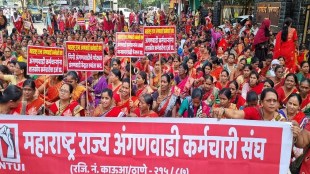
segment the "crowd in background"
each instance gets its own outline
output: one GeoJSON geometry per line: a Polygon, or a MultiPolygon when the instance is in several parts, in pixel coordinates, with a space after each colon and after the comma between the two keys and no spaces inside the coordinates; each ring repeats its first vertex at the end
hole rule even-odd
{"type": "MultiPolygon", "coordinates": [[[[292,152],[292,162],[303,154],[303,147],[309,146],[309,128],[308,117],[310,113],[310,80],[308,50],[304,44],[298,43],[297,31],[292,26],[292,19],[286,18],[282,30],[276,34],[270,30],[271,20],[265,18],[261,24],[253,23],[251,15],[244,23],[231,24],[227,19],[224,27],[220,28],[212,25],[212,12],[202,15],[201,10],[191,13],[182,12],[179,17],[174,10],[166,13],[162,10],[139,13],[131,12],[127,20],[121,11],[106,12],[100,20],[91,9],[90,13],[84,14],[82,10],[63,10],[58,14],[54,14],[52,7],[47,14],[43,34],[39,35],[33,24],[30,12],[25,9],[20,16],[16,11],[11,20],[15,27],[9,36],[7,31],[8,19],[0,11],[0,28],[3,32],[3,42],[0,49],[1,57],[0,64],[0,86],[3,91],[0,95],[0,113],[4,114],[25,115],[116,117],[167,117],[234,118],[243,119],[292,122],[295,146],[292,152]],[[102,71],[88,73],[71,71],[65,71],[62,76],[27,76],[27,45],[62,47],[66,41],[99,42],[104,42],[104,67],[102,71]],[[115,32],[141,32],[142,25],[176,25],[177,31],[176,54],[148,54],[141,58],[115,57],[115,32]]],[[[300,170],[309,174],[310,162],[304,161],[300,170]]],[[[310,154],[306,148],[307,155],[309,158],[310,154]]]]}

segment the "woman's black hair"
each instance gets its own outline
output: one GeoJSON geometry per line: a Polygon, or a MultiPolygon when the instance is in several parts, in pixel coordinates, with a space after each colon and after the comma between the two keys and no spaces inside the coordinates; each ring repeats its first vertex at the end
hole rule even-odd
{"type": "Polygon", "coordinates": [[[186,72],[186,75],[190,74],[189,73],[189,69],[187,64],[186,63],[182,63],[181,62],[180,67],[181,65],[186,72]]]}
{"type": "Polygon", "coordinates": [[[302,78],[302,81],[301,79],[300,84],[306,82],[310,85],[310,79],[306,78],[302,78]]]}
{"type": "Polygon", "coordinates": [[[101,95],[104,93],[107,93],[110,98],[112,99],[113,95],[113,91],[111,89],[107,88],[105,88],[104,90],[103,88],[101,95]]]}
{"type": "Polygon", "coordinates": [[[8,68],[8,67],[4,65],[0,65],[0,72],[2,72],[4,74],[11,74],[11,73],[8,68]]]}
{"type": "Polygon", "coordinates": [[[211,60],[212,64],[218,65],[222,65],[223,63],[222,59],[217,58],[219,57],[214,56],[210,58],[212,59],[211,60]]]}
{"type": "Polygon", "coordinates": [[[140,71],[139,74],[144,81],[144,84],[148,84],[147,79],[147,73],[143,71],[140,71]]]}
{"type": "Polygon", "coordinates": [[[199,88],[195,88],[192,92],[191,97],[192,99],[199,98],[199,100],[201,100],[203,95],[203,93],[201,89],[199,88]]]}
{"type": "Polygon", "coordinates": [[[288,77],[292,76],[294,78],[295,84],[296,85],[298,85],[298,81],[297,76],[293,73],[288,73],[285,78],[285,81],[288,77]]]}
{"type": "Polygon", "coordinates": [[[280,65],[276,65],[274,72],[278,72],[276,71],[280,68],[282,68],[284,67],[280,65]]]}
{"type": "Polygon", "coordinates": [[[231,81],[229,84],[233,84],[236,88],[237,91],[239,89],[239,85],[236,80],[231,81]]]}
{"type": "Polygon", "coordinates": [[[284,22],[283,29],[282,27],[281,39],[283,42],[287,41],[288,37],[288,29],[291,24],[292,24],[292,19],[288,17],[287,17],[284,22]]]}
{"type": "Polygon", "coordinates": [[[113,59],[112,62],[112,66],[115,61],[118,65],[121,65],[121,61],[118,59],[113,59]]]}
{"type": "Polygon", "coordinates": [[[275,89],[273,88],[267,88],[263,90],[261,94],[261,100],[264,100],[266,96],[266,95],[268,92],[272,92],[272,93],[276,94],[276,96],[278,101],[278,95],[275,89]]]}
{"type": "Polygon", "coordinates": [[[241,58],[239,61],[239,62],[244,61],[247,63],[247,62],[246,58],[241,58]]]}
{"type": "Polygon", "coordinates": [[[204,79],[207,80],[209,79],[211,82],[212,84],[214,81],[214,80],[213,76],[212,76],[208,74],[208,75],[205,76],[204,79]]]}
{"type": "Polygon", "coordinates": [[[253,57],[251,60],[251,64],[255,64],[253,63],[259,62],[259,61],[258,57],[253,57]]]}
{"type": "Polygon", "coordinates": [[[253,68],[252,67],[250,64],[245,64],[243,69],[248,68],[251,72],[253,68]]]}
{"type": "MultiPolygon", "coordinates": [[[[197,61],[197,57],[196,53],[192,52],[191,54],[190,52],[189,59],[192,59],[194,63],[197,61]]],[[[187,61],[188,61],[188,60],[187,59],[187,61]]]]}
{"type": "Polygon", "coordinates": [[[142,96],[146,104],[149,105],[149,109],[152,110],[153,100],[153,98],[151,94],[146,94],[142,95],[142,96]]]}
{"type": "Polygon", "coordinates": [[[135,67],[131,66],[133,65],[127,64],[125,68],[126,71],[129,72],[130,72],[130,65],[131,67],[131,74],[134,75],[135,73],[135,67]]]}
{"type": "Polygon", "coordinates": [[[34,80],[30,79],[28,79],[24,81],[23,86],[23,87],[28,86],[33,90],[37,89],[36,88],[34,80]]]}
{"type": "Polygon", "coordinates": [[[80,81],[79,77],[76,71],[69,71],[66,76],[70,76],[74,78],[73,79],[77,81],[78,84],[80,81]]]}
{"type": "Polygon", "coordinates": [[[221,75],[224,71],[226,73],[229,78],[229,72],[225,69],[221,71],[221,75]]]}
{"type": "Polygon", "coordinates": [[[29,77],[29,75],[27,75],[27,64],[24,62],[17,62],[17,63],[19,66],[22,71],[23,69],[23,74],[26,79],[30,78],[29,77]]]}
{"type": "Polygon", "coordinates": [[[250,77],[252,74],[253,76],[254,74],[259,81],[259,73],[256,71],[252,70],[250,74],[250,77]]]}
{"type": "Polygon", "coordinates": [[[264,83],[266,83],[266,82],[270,84],[271,88],[275,87],[274,86],[274,82],[270,79],[268,78],[266,79],[265,79],[264,83]]]}
{"type": "Polygon", "coordinates": [[[247,94],[246,98],[246,102],[248,103],[256,101],[258,101],[258,97],[257,93],[253,91],[249,91],[247,94]]]}
{"type": "Polygon", "coordinates": [[[205,75],[205,69],[208,65],[211,69],[212,71],[212,63],[208,62],[210,61],[205,61],[202,67],[203,74],[205,75]]]}
{"type": "Polygon", "coordinates": [[[10,102],[8,101],[13,101],[15,102],[19,100],[22,96],[23,95],[22,90],[22,89],[15,85],[10,85],[2,92],[0,92],[0,103],[2,104],[10,102]]]}
{"type": "Polygon", "coordinates": [[[231,97],[231,92],[230,88],[224,88],[219,91],[219,95],[223,95],[222,94],[226,96],[228,100],[230,100],[232,96],[231,97]]]}
{"type": "Polygon", "coordinates": [[[120,70],[118,69],[113,68],[111,71],[121,82],[121,75],[122,75],[120,70]]]}
{"type": "Polygon", "coordinates": [[[169,74],[166,73],[162,75],[162,77],[166,77],[168,84],[172,83],[171,82],[171,78],[169,74]]]}
{"type": "Polygon", "coordinates": [[[173,60],[176,59],[179,61],[177,62],[181,62],[180,56],[175,56],[173,59],[173,60]]]}
{"type": "Polygon", "coordinates": [[[302,103],[302,97],[299,95],[301,94],[293,93],[289,95],[288,100],[293,97],[296,97],[300,106],[302,103]]]}

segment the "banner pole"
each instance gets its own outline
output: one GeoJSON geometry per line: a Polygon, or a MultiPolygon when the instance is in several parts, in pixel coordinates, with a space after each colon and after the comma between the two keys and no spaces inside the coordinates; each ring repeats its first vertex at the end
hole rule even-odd
{"type": "Polygon", "coordinates": [[[161,94],[161,81],[162,71],[161,58],[161,54],[159,54],[159,62],[160,66],[158,67],[160,67],[159,80],[159,84],[158,93],[160,97],[161,94]]]}
{"type": "Polygon", "coordinates": [[[129,82],[130,88],[130,96],[129,100],[131,101],[131,97],[132,85],[132,72],[131,61],[131,57],[129,60],[130,70],[128,71],[130,71],[129,75],[130,83],[129,82]]]}
{"type": "Polygon", "coordinates": [[[89,109],[90,108],[89,105],[89,101],[88,96],[89,92],[88,88],[88,84],[87,79],[88,81],[87,72],[86,70],[85,72],[85,76],[86,90],[86,103],[85,108],[87,115],[85,116],[90,116],[89,109]]]}
{"type": "MultiPolygon", "coordinates": [[[[46,75],[44,75],[44,84],[43,82],[44,88],[43,98],[44,102],[44,107],[43,116],[45,116],[46,100],[46,83],[45,85],[46,79],[46,75]]],[[[39,96],[38,95],[38,97],[39,97],[39,96]]]]}

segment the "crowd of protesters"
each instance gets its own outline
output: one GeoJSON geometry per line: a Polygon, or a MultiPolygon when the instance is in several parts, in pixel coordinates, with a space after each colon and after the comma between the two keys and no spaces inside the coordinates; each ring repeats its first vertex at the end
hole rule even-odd
{"type": "MultiPolygon", "coordinates": [[[[122,12],[114,11],[105,13],[101,20],[92,10],[85,15],[81,9],[63,10],[58,14],[54,14],[52,7],[47,14],[43,34],[39,35],[31,19],[31,14],[25,9],[20,16],[16,11],[11,20],[15,26],[9,36],[6,30],[8,20],[0,11],[0,28],[3,32],[3,41],[0,51],[2,55],[0,69],[0,86],[3,90],[0,94],[0,114],[29,115],[64,116],[118,117],[170,117],[231,118],[259,120],[292,122],[292,127],[296,144],[292,152],[292,162],[303,154],[303,147],[310,145],[310,126],[308,122],[308,117],[310,113],[310,80],[308,50],[305,45],[298,43],[297,31],[292,26],[292,19],[287,18],[281,31],[275,35],[270,29],[271,19],[264,19],[260,26],[252,22],[251,16],[242,24],[238,23],[234,25],[227,20],[223,29],[212,25],[212,13],[204,14],[199,10],[192,13],[183,12],[179,17],[173,10],[167,14],[163,10],[137,13],[131,12],[127,21],[122,12]],[[65,41],[103,42],[105,46],[104,54],[104,68],[101,72],[89,72],[87,80],[84,72],[67,71],[61,76],[27,76],[27,45],[62,47],[65,41]],[[177,54],[148,54],[141,58],[115,57],[115,32],[140,32],[143,25],[177,25],[177,54]]],[[[301,172],[310,173],[310,163],[305,160],[301,166],[301,172]]],[[[310,158],[309,150],[306,157],[310,158]]]]}

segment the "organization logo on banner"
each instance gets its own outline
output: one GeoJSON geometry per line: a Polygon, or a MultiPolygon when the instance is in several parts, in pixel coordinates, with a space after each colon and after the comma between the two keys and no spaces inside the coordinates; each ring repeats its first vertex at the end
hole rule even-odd
{"type": "Polygon", "coordinates": [[[0,171],[3,170],[21,171],[25,171],[25,165],[21,163],[20,156],[19,148],[18,133],[18,124],[0,124],[0,171]]]}

